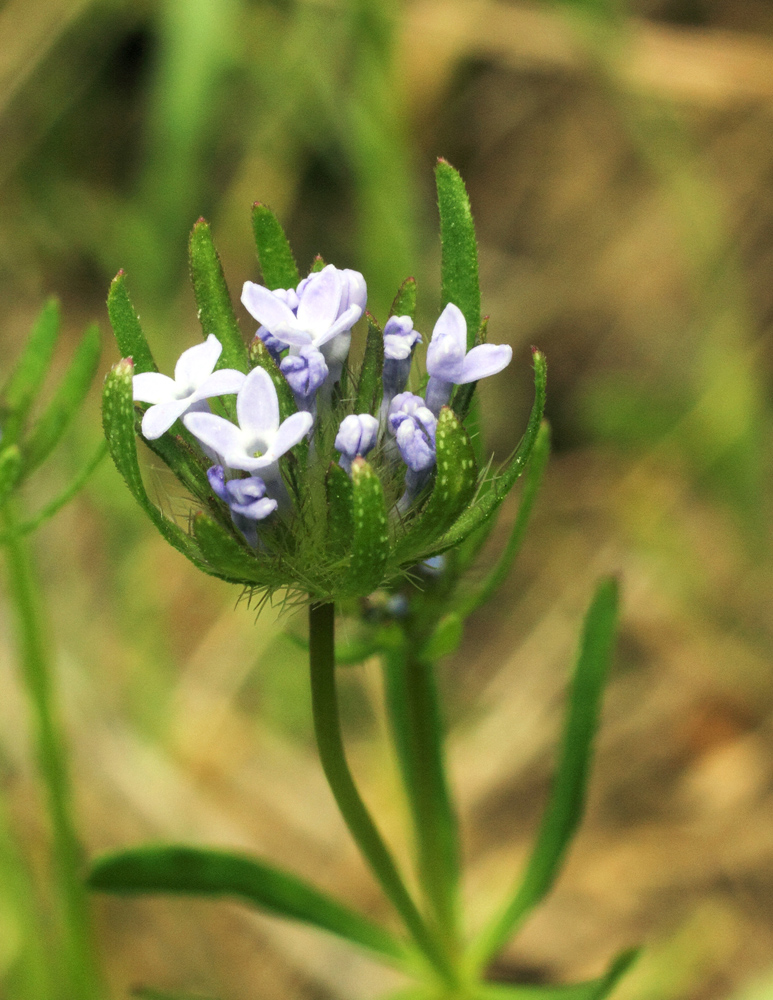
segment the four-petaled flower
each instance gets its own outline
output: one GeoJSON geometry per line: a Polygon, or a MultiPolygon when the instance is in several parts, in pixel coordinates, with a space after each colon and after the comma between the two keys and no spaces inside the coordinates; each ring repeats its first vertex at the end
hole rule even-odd
{"type": "Polygon", "coordinates": [[[184,414],[192,409],[205,409],[207,405],[204,401],[211,397],[236,393],[240,390],[247,376],[243,373],[232,369],[213,370],[222,351],[222,345],[214,335],[210,334],[205,342],[183,352],[176,364],[174,378],[155,372],[140,373],[133,377],[133,397],[135,401],[151,403],[142,420],[142,435],[150,441],[160,437],[184,414]]]}
{"type": "Polygon", "coordinates": [[[231,468],[252,472],[260,470],[264,480],[278,479],[278,459],[306,436],[313,423],[313,416],[307,412],[296,412],[280,423],[279,405],[276,390],[267,371],[255,367],[245,379],[236,399],[238,426],[226,419],[211,413],[188,413],[184,419],[185,426],[206,446],[222,458],[223,464],[231,468]]]}
{"type": "Polygon", "coordinates": [[[436,322],[427,352],[426,367],[430,377],[426,392],[426,405],[437,416],[442,406],[448,403],[454,385],[466,384],[496,374],[504,369],[512,360],[512,348],[508,345],[481,344],[467,351],[467,324],[461,311],[454,303],[448,303],[436,322]]]}

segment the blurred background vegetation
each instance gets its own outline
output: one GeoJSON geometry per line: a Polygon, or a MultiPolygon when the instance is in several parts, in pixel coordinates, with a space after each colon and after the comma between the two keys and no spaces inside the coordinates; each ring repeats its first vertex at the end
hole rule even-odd
{"type": "MultiPolygon", "coordinates": [[[[556,451],[522,560],[496,603],[473,618],[463,648],[445,668],[453,773],[466,831],[471,919],[482,921],[523,858],[547,788],[567,666],[595,577],[619,571],[627,599],[616,667],[606,706],[589,815],[556,892],[496,969],[499,978],[549,983],[598,974],[613,951],[643,940],[647,953],[617,994],[626,1000],[773,996],[773,558],[769,537],[773,287],[773,3],[756,0],[543,0],[6,0],[0,6],[0,374],[11,363],[46,295],[62,298],[66,330],[62,363],[86,321],[96,318],[104,330],[104,371],[117,357],[103,307],[109,280],[122,267],[163,370],[199,335],[186,270],[186,233],[200,214],[211,221],[235,300],[244,280],[258,278],[248,208],[258,198],[280,214],[303,269],[315,255],[367,274],[371,307],[382,319],[398,283],[410,273],[420,281],[419,329],[429,333],[439,305],[439,254],[432,171],[435,156],[446,156],[466,177],[479,232],[484,299],[492,341],[513,344],[515,362],[482,393],[490,444],[501,458],[518,442],[530,401],[529,344],[546,351],[556,451]]],[[[379,913],[383,905],[346,837],[314,760],[303,654],[281,634],[303,623],[237,608],[238,592],[200,575],[154,533],[107,462],[76,501],[37,535],[36,554],[46,595],[86,852],[152,839],[194,840],[258,850],[379,913]]],[[[334,943],[224,903],[94,900],[99,942],[115,998],[138,986],[230,998],[374,996],[389,985],[383,972],[334,943]]],[[[46,960],[47,834],[5,607],[0,603],[0,996],[21,997],[20,967],[32,984],[46,960]]],[[[370,663],[343,678],[358,771],[398,845],[406,836],[379,706],[379,671],[370,663]]],[[[100,436],[97,386],[90,405],[33,506],[56,494],[91,453],[100,436]]],[[[185,516],[185,500],[150,462],[147,476],[161,504],[185,516]]]]}

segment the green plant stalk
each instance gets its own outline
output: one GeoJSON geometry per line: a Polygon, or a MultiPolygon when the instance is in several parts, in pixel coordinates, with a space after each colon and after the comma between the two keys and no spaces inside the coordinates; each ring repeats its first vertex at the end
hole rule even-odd
{"type": "Polygon", "coordinates": [[[453,987],[456,983],[456,975],[448,957],[428,929],[407,889],[392,857],[373,821],[355,785],[347,763],[344,749],[335,681],[334,608],[333,603],[317,603],[310,606],[309,616],[312,707],[317,744],[323,770],[341,813],[356,843],[417,944],[445,984],[453,987]]]}
{"type": "Polygon", "coordinates": [[[411,652],[411,640],[388,652],[384,661],[388,707],[393,729],[398,759],[411,810],[418,851],[419,874],[439,935],[448,954],[455,959],[460,951],[458,910],[459,866],[459,849],[456,819],[447,783],[443,744],[443,728],[433,663],[411,652]]]}
{"type": "Polygon", "coordinates": [[[62,959],[66,978],[61,996],[89,1000],[100,996],[99,978],[93,950],[87,899],[80,868],[80,851],[71,814],[71,797],[63,740],[56,714],[50,658],[43,632],[43,617],[30,556],[22,538],[14,532],[15,520],[9,503],[1,511],[7,535],[5,542],[8,588],[17,621],[19,657],[32,715],[33,733],[42,780],[46,793],[59,898],[62,959]]]}

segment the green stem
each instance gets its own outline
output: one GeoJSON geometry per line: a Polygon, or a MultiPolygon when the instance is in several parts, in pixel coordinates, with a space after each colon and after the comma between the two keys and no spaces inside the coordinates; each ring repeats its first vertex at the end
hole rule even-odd
{"type": "Polygon", "coordinates": [[[456,977],[447,957],[427,928],[405,885],[393,859],[358,792],[347,763],[343,743],[335,680],[334,607],[333,603],[317,603],[310,606],[310,656],[312,705],[316,738],[322,767],[342,815],[356,843],[416,942],[446,984],[455,985],[456,977]]]}
{"type": "Polygon", "coordinates": [[[59,893],[63,957],[66,979],[61,992],[63,996],[86,1000],[100,996],[99,981],[92,949],[87,897],[81,874],[81,857],[70,808],[71,796],[65,761],[64,743],[56,715],[50,658],[43,634],[42,614],[30,557],[22,538],[15,534],[15,522],[8,503],[2,513],[7,535],[5,546],[9,594],[15,609],[21,667],[32,713],[33,735],[46,796],[53,841],[52,845],[59,893]]]}
{"type": "Polygon", "coordinates": [[[385,658],[385,668],[387,699],[402,776],[410,803],[419,855],[419,870],[422,883],[445,947],[454,956],[459,949],[458,926],[459,851],[457,823],[446,779],[441,714],[433,665],[425,659],[412,654],[408,643],[389,651],[385,658]]]}

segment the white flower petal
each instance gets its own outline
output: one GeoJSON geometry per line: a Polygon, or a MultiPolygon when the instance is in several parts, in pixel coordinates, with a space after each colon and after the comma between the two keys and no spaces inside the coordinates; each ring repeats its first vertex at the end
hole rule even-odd
{"type": "Polygon", "coordinates": [[[158,372],[149,372],[133,375],[133,400],[155,404],[167,402],[177,399],[177,388],[174,380],[158,372]]]}
{"type": "Polygon", "coordinates": [[[236,469],[250,469],[244,463],[250,460],[245,449],[244,436],[238,427],[229,421],[215,414],[200,412],[187,413],[184,422],[186,428],[204,445],[223,458],[224,465],[236,469]]]}
{"type": "Polygon", "coordinates": [[[247,376],[243,373],[234,369],[221,369],[214,372],[204,380],[193,395],[192,399],[199,400],[227,394],[235,394],[239,392],[247,376]]]}
{"type": "Polygon", "coordinates": [[[141,428],[143,436],[148,440],[155,440],[161,437],[189,407],[190,399],[186,398],[181,400],[173,400],[157,404],[150,407],[143,416],[141,428]]]}
{"type": "Polygon", "coordinates": [[[267,327],[273,333],[276,325],[289,325],[292,329],[296,326],[294,313],[285,302],[265,287],[248,281],[244,283],[241,299],[242,303],[250,314],[261,324],[267,327]]]}
{"type": "Polygon", "coordinates": [[[360,318],[362,314],[361,308],[357,305],[352,305],[320,336],[315,338],[314,344],[317,348],[327,343],[340,334],[349,332],[354,325],[360,318]]]}
{"type": "Polygon", "coordinates": [[[330,328],[338,316],[343,292],[343,281],[339,272],[333,265],[328,265],[319,273],[311,276],[300,298],[297,314],[298,326],[310,332],[316,339],[330,328]]]}
{"type": "Polygon", "coordinates": [[[303,439],[312,427],[313,423],[313,417],[310,412],[300,411],[286,418],[278,429],[271,445],[265,457],[272,461],[279,458],[303,439]]]}
{"type": "Polygon", "coordinates": [[[456,384],[464,384],[499,373],[512,361],[512,348],[508,345],[481,344],[469,351],[464,360],[461,372],[455,380],[456,384]]]}
{"type": "Polygon", "coordinates": [[[194,346],[183,352],[175,367],[175,379],[179,392],[186,391],[191,392],[197,389],[200,385],[213,371],[219,357],[222,352],[222,345],[214,334],[210,334],[205,342],[194,346]]]}
{"type": "Polygon", "coordinates": [[[239,425],[246,441],[253,439],[271,439],[279,426],[279,408],[276,390],[267,372],[261,368],[255,368],[250,372],[238,394],[236,406],[239,425]]]}

